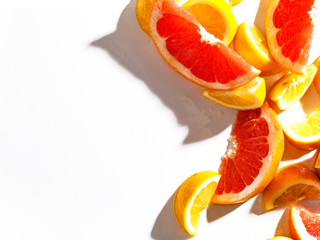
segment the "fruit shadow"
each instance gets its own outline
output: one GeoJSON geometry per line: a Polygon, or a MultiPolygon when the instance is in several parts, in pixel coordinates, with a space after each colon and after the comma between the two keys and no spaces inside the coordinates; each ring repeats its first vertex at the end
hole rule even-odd
{"type": "Polygon", "coordinates": [[[180,226],[174,214],[174,208],[173,210],[175,196],[176,192],[175,191],[166,203],[157,217],[152,230],[151,232],[151,236],[153,239],[162,240],[168,240],[166,239],[175,240],[179,240],[188,239],[192,237],[185,232],[184,232],[180,226]]]}
{"type": "MultiPolygon", "coordinates": [[[[188,128],[188,133],[182,144],[188,144],[204,140],[213,137],[221,132],[234,122],[236,111],[219,105],[207,99],[201,95],[202,88],[190,82],[169,67],[161,57],[156,48],[151,38],[141,30],[136,20],[135,11],[136,0],[132,0],[125,8],[120,16],[116,30],[109,34],[91,42],[90,46],[98,48],[103,50],[132,75],[132,81],[140,80],[145,84],[152,93],[160,99],[162,103],[174,113],[178,123],[188,128]]],[[[123,87],[126,86],[125,80],[117,79],[117,81],[123,81],[123,87]]]]}
{"type": "Polygon", "coordinates": [[[259,5],[259,7],[254,20],[254,23],[264,35],[266,34],[265,25],[267,12],[270,1],[271,0],[260,0],[259,5]]]}
{"type": "Polygon", "coordinates": [[[244,203],[239,203],[237,204],[216,204],[211,204],[207,209],[207,221],[209,222],[213,222],[226,215],[232,212],[242,205],[244,203]]]}

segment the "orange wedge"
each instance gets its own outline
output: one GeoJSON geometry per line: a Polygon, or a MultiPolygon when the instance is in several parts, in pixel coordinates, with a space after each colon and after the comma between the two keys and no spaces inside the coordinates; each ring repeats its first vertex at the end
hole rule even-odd
{"type": "Polygon", "coordinates": [[[210,171],[204,171],[195,174],[186,179],[180,186],[177,190],[174,205],[174,211],[178,221],[184,230],[192,236],[195,236],[197,228],[199,221],[200,214],[208,205],[213,195],[220,177],[220,174],[210,171]]]}
{"type": "Polygon", "coordinates": [[[295,164],[283,167],[277,171],[276,175],[270,183],[265,189],[263,193],[263,202],[265,210],[270,210],[279,207],[283,206],[299,201],[306,199],[319,198],[320,196],[320,181],[317,177],[312,171],[305,167],[300,165],[295,164]]]}
{"type": "Polygon", "coordinates": [[[274,74],[280,72],[282,68],[273,58],[269,50],[267,45],[267,41],[265,37],[259,29],[252,23],[247,20],[239,25],[237,33],[234,39],[234,49],[248,62],[261,71],[262,76],[274,74]]]}
{"type": "Polygon", "coordinates": [[[310,64],[312,65],[307,66],[306,74],[289,73],[284,76],[278,81],[276,83],[271,89],[269,95],[270,99],[274,101],[280,110],[285,110],[291,106],[300,99],[301,99],[311,84],[317,72],[318,68],[314,64],[310,64]]]}
{"type": "Polygon", "coordinates": [[[202,93],[203,96],[214,102],[226,107],[239,110],[246,110],[255,109],[261,107],[264,102],[266,94],[266,90],[265,79],[258,77],[253,80],[245,85],[230,91],[226,90],[225,91],[219,90],[213,90],[205,89],[202,93]]]}
{"type": "MultiPolygon", "coordinates": [[[[320,93],[320,71],[318,71],[314,78],[314,82],[313,80],[315,88],[319,95],[320,93]]],[[[318,67],[319,70],[320,66],[320,56],[314,60],[313,64],[318,67]]]]}
{"type": "Polygon", "coordinates": [[[234,15],[233,16],[232,7],[224,0],[189,0],[181,6],[197,19],[196,20],[210,33],[223,42],[227,45],[229,45],[233,39],[237,31],[238,24],[234,15]]]}

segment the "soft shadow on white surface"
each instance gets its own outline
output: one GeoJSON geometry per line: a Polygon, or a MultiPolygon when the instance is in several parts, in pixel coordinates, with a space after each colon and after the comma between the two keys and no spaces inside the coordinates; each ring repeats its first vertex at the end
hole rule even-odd
{"type": "MultiPolygon", "coordinates": [[[[203,89],[185,79],[173,70],[165,63],[156,49],[152,41],[140,28],[136,20],[135,11],[136,0],[132,0],[123,11],[118,22],[117,28],[114,32],[92,42],[90,45],[104,50],[118,63],[132,75],[132,81],[141,80],[149,89],[154,94],[160,99],[162,103],[172,111],[175,115],[179,124],[188,128],[188,134],[184,140],[184,144],[192,143],[204,140],[212,137],[218,134],[228,127],[234,120],[236,111],[218,105],[208,100],[201,95],[203,89]]],[[[122,81],[122,79],[108,79],[111,81],[122,81]]],[[[127,84],[123,81],[123,88],[127,84]]]]}
{"type": "Polygon", "coordinates": [[[214,204],[210,205],[207,209],[207,218],[208,222],[213,222],[226,215],[232,212],[242,205],[244,203],[239,203],[237,204],[228,204],[224,205],[214,204]]]}
{"type": "Polygon", "coordinates": [[[181,240],[191,238],[187,233],[185,233],[179,225],[177,220],[174,214],[173,205],[174,207],[175,192],[168,200],[159,214],[156,220],[151,233],[151,237],[154,239],[161,240],[181,240]]]}

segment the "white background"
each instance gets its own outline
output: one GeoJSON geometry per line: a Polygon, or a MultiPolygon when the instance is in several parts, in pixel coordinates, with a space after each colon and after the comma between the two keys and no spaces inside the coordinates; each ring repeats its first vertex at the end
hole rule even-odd
{"type": "MultiPolygon", "coordinates": [[[[212,103],[200,95],[203,89],[187,81],[167,66],[158,53],[151,39],[140,29],[135,17],[135,0],[100,1],[11,1],[7,4],[2,3],[0,10],[0,239],[11,240],[78,239],[183,239],[187,237],[178,225],[172,211],[174,193],[178,186],[191,174],[204,170],[217,171],[221,157],[225,151],[229,134],[237,112],[212,103]]],[[[197,239],[231,239],[262,240],[272,237],[281,230],[284,208],[265,213],[262,209],[260,195],[244,203],[226,206],[211,206],[202,214],[197,239]]],[[[263,23],[268,1],[262,1],[256,17],[259,1],[245,0],[235,9],[239,22],[250,16],[264,32],[263,23]]],[[[298,151],[286,144],[287,151],[283,160],[307,159],[306,164],[313,164],[314,152],[298,151]]]]}

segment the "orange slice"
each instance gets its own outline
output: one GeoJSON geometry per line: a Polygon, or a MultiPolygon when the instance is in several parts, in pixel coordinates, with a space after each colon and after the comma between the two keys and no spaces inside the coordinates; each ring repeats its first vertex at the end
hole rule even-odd
{"type": "Polygon", "coordinates": [[[300,165],[295,164],[283,167],[277,171],[277,173],[273,179],[270,183],[265,189],[263,193],[263,202],[265,210],[270,210],[279,207],[283,206],[299,201],[306,199],[319,198],[320,196],[320,181],[317,177],[312,171],[305,167],[300,165]]]}
{"type": "Polygon", "coordinates": [[[175,4],[174,0],[156,0],[151,14],[150,23],[151,36],[159,52],[165,61],[176,71],[189,80],[205,88],[210,89],[230,90],[241,86],[247,83],[257,76],[260,72],[242,59],[236,52],[232,50],[219,40],[209,33],[197,22],[194,17],[187,12],[182,8],[175,4]]]}
{"type": "Polygon", "coordinates": [[[200,212],[204,210],[209,204],[218,182],[220,175],[217,173],[209,171],[204,171],[195,174],[186,179],[179,187],[176,193],[174,205],[174,211],[177,218],[180,224],[190,235],[195,236],[197,228],[199,222],[200,212]]]}
{"type": "Polygon", "coordinates": [[[269,95],[270,99],[274,101],[280,110],[285,110],[291,106],[300,99],[301,99],[311,84],[317,72],[318,68],[313,64],[307,66],[306,74],[288,73],[278,81],[276,83],[272,88],[269,95]]]}
{"type": "Polygon", "coordinates": [[[305,73],[307,61],[308,61],[310,49],[313,36],[315,19],[318,13],[318,0],[271,0],[268,9],[266,20],[266,32],[268,44],[271,53],[277,62],[290,71],[300,73],[305,73]]]}
{"type": "MultiPolygon", "coordinates": [[[[315,88],[318,94],[320,95],[320,71],[318,71],[314,78],[314,80],[313,80],[315,88]]],[[[313,64],[318,67],[319,70],[320,66],[320,56],[314,60],[313,64]]]]}
{"type": "Polygon", "coordinates": [[[257,77],[245,85],[230,91],[226,90],[211,90],[205,89],[202,93],[203,96],[214,102],[226,107],[239,110],[246,110],[255,109],[261,107],[264,102],[266,94],[266,90],[265,79],[257,77]]]}
{"type": "Polygon", "coordinates": [[[285,111],[278,115],[280,121],[284,132],[286,137],[290,143],[298,148],[306,150],[312,150],[320,147],[320,107],[314,110],[310,114],[306,114],[304,108],[298,101],[297,104],[295,104],[291,107],[285,111]]]}
{"type": "Polygon", "coordinates": [[[319,206],[316,213],[304,207],[300,206],[294,206],[294,205],[290,207],[289,216],[289,226],[290,234],[294,240],[306,240],[308,239],[313,240],[320,239],[320,210],[319,206]]]}
{"type": "Polygon", "coordinates": [[[136,14],[137,21],[141,29],[148,35],[150,35],[149,23],[150,15],[152,8],[154,0],[137,0],[135,12],[136,14]]]}
{"type": "Polygon", "coordinates": [[[280,72],[282,68],[273,58],[269,50],[267,45],[267,41],[265,37],[259,29],[252,23],[247,20],[239,25],[237,33],[234,39],[234,48],[247,62],[251,64],[258,69],[261,70],[261,75],[271,75],[280,72]]]}
{"type": "Polygon", "coordinates": [[[233,39],[237,31],[238,24],[234,15],[233,16],[232,7],[224,0],[189,0],[181,6],[197,19],[196,20],[210,33],[223,42],[227,45],[229,45],[233,39]]]}
{"type": "Polygon", "coordinates": [[[212,203],[225,204],[229,204],[244,201],[254,196],[262,191],[267,186],[274,176],[278,167],[281,158],[282,158],[284,147],[284,140],[282,130],[275,113],[266,101],[262,107],[254,110],[240,111],[238,113],[236,121],[233,127],[229,141],[229,148],[223,157],[219,169],[221,176],[217,187],[212,199],[212,203]]]}

